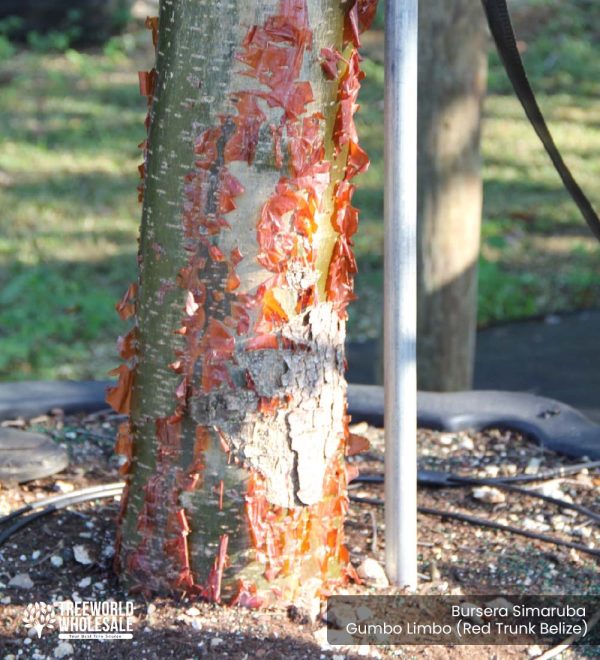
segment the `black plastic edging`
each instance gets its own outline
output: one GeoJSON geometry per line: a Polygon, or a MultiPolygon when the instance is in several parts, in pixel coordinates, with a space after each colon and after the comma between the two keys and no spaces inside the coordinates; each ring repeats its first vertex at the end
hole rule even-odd
{"type": "MultiPolygon", "coordinates": [[[[592,460],[600,460],[600,425],[593,422],[572,407],[557,401],[525,393],[498,391],[467,391],[452,393],[418,392],[418,423],[420,427],[445,431],[482,430],[486,428],[498,428],[514,430],[532,436],[544,447],[571,457],[587,457],[592,460]]],[[[59,407],[68,414],[79,412],[93,412],[106,408],[105,391],[112,381],[30,381],[20,382],[0,383],[0,421],[19,417],[28,418],[46,413],[59,407]]],[[[350,384],[348,390],[349,411],[354,422],[364,421],[383,427],[383,388],[379,386],[350,384]]]]}

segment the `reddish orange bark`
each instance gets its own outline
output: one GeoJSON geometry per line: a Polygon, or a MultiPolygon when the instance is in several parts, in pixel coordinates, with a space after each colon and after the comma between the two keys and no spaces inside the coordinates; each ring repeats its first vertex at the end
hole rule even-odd
{"type": "MultiPolygon", "coordinates": [[[[303,61],[313,42],[306,0],[280,0],[279,11],[248,31],[236,58],[245,66],[242,75],[249,79],[249,88],[229,94],[235,113],[221,116],[219,124],[205,129],[194,140],[194,168],[184,176],[182,225],[187,262],[177,274],[177,285],[186,295],[179,328],[175,331],[184,339],[168,367],[181,377],[173,394],[175,404],[172,414],[155,419],[156,467],[144,488],[144,501],[137,527],[139,543],[125,559],[125,571],[142,587],[154,571],[153,553],[157,552],[157,530],[166,525],[166,539],[159,549],[167,559],[165,571],[171,590],[183,590],[219,603],[223,595],[222,582],[228,563],[229,534],[221,534],[211,571],[203,584],[194,577],[188,544],[192,525],[179,496],[203,486],[206,467],[204,455],[215,436],[229,462],[240,462],[219,428],[197,424],[192,461],[185,470],[181,466],[183,424],[189,421],[190,402],[201,393],[236,389],[232,368],[237,341],[248,351],[286,349],[297,351],[306,350],[279,333],[290,317],[273,292],[278,287],[293,295],[296,315],[312,309],[319,301],[318,287],[308,278],[308,284],[290,286],[290,272],[317,273],[314,237],[331,182],[331,163],[325,159],[324,116],[317,111],[307,115],[307,105],[314,100],[310,82],[300,79],[303,61]],[[239,265],[246,258],[237,246],[226,254],[220,246],[220,235],[231,230],[227,215],[233,212],[245,188],[232,172],[233,162],[254,163],[262,128],[268,128],[273,137],[273,159],[277,167],[287,164],[271,196],[264,202],[256,225],[257,261],[270,275],[251,293],[240,293],[239,265]],[[282,112],[280,125],[270,125],[259,101],[282,112]],[[208,286],[217,278],[226,283],[220,290],[208,286]],[[281,148],[284,135],[287,153],[281,148]]],[[[343,543],[343,520],[348,507],[345,453],[354,454],[365,446],[347,431],[326,468],[321,502],[287,509],[270,503],[264,475],[251,467],[244,497],[246,520],[256,562],[262,566],[267,589],[246,578],[239,581],[236,591],[227,590],[228,601],[257,607],[273,596],[292,595],[302,581],[319,576],[322,595],[335,584],[355,575],[343,543]]],[[[326,296],[342,319],[353,296],[352,278],[357,269],[352,250],[352,237],[357,230],[358,212],[351,204],[354,187],[349,181],[368,167],[368,159],[359,145],[353,118],[361,76],[357,49],[359,30],[372,20],[375,2],[353,2],[348,8],[345,24],[345,56],[333,47],[321,50],[323,76],[338,80],[338,108],[332,135],[335,159],[344,161],[343,175],[333,188],[333,211],[330,222],[337,235],[326,279],[326,296]]],[[[134,329],[120,340],[121,356],[130,362],[119,367],[120,381],[106,398],[119,412],[128,412],[135,373],[138,330],[134,329]]],[[[122,471],[127,472],[135,459],[135,429],[126,423],[120,430],[116,451],[124,457],[122,471]]],[[[274,415],[287,398],[258,396],[257,411],[266,417],[274,415]]],[[[133,284],[117,307],[123,319],[134,315],[136,290],[133,284]]],[[[140,91],[151,100],[155,92],[157,73],[140,73],[140,91]]],[[[220,511],[227,496],[221,479],[218,496],[220,511]]],[[[157,19],[146,21],[157,44],[157,19]]],[[[246,371],[245,388],[255,390],[251,374],[246,371]]],[[[141,145],[148,158],[148,141],[141,145]]]]}

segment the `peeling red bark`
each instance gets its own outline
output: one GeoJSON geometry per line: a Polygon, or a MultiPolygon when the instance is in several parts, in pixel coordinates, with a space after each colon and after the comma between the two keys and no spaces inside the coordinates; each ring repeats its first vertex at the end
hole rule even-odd
{"type": "MultiPolygon", "coordinates": [[[[351,239],[357,228],[358,212],[351,204],[354,186],[348,181],[368,167],[368,159],[358,144],[353,118],[361,75],[357,50],[346,59],[333,47],[320,51],[323,77],[338,81],[338,108],[332,136],[324,136],[325,117],[320,113],[307,114],[307,107],[314,99],[311,82],[300,79],[303,63],[314,42],[306,0],[281,0],[277,13],[248,31],[236,59],[245,67],[241,75],[256,81],[256,86],[229,94],[233,112],[218,116],[219,123],[202,131],[193,141],[194,165],[184,176],[182,224],[187,262],[179,271],[176,284],[184,293],[180,327],[174,331],[183,339],[168,367],[181,377],[173,392],[174,414],[156,419],[156,465],[144,488],[144,498],[137,526],[140,541],[127,558],[127,572],[142,585],[157,569],[155,554],[162,556],[161,577],[174,590],[197,594],[214,602],[221,602],[223,577],[228,565],[229,534],[221,534],[212,569],[202,585],[193,574],[188,543],[192,524],[180,497],[204,486],[206,474],[205,456],[213,439],[218,440],[228,462],[241,463],[219,426],[198,425],[191,463],[182,468],[182,422],[190,419],[191,401],[216,391],[236,391],[237,344],[247,352],[282,349],[295,353],[312,349],[281,334],[293,316],[312,311],[320,302],[315,241],[319,214],[330,209],[323,201],[333,193],[332,227],[337,234],[326,282],[326,298],[344,319],[346,306],[352,298],[352,277],[356,270],[351,239]],[[266,128],[273,137],[273,162],[281,174],[272,194],[263,205],[256,225],[257,261],[269,274],[252,292],[240,292],[241,280],[237,270],[244,257],[239,247],[223,249],[223,235],[232,229],[226,216],[234,211],[245,188],[234,174],[234,161],[254,165],[262,132],[266,128]],[[325,159],[325,139],[334,141],[334,160],[343,159],[343,179],[334,184],[331,180],[332,164],[325,159]],[[269,124],[265,105],[282,113],[279,125],[269,124]],[[293,304],[284,305],[275,290],[283,291],[293,304]]],[[[293,593],[302,581],[319,576],[323,595],[334,584],[355,575],[343,543],[343,520],[348,504],[344,455],[364,450],[364,444],[348,434],[347,427],[325,469],[321,502],[290,508],[276,506],[267,499],[267,478],[250,467],[245,502],[246,519],[255,555],[274,594],[293,593]]],[[[118,367],[119,383],[106,398],[120,413],[129,411],[138,337],[136,328],[119,340],[120,355],[130,364],[118,367]]],[[[250,372],[246,370],[244,387],[254,394],[260,418],[270,418],[291,405],[292,396],[265,396],[258,394],[250,372]]],[[[373,19],[374,2],[351,3],[345,22],[346,41],[358,46],[358,30],[373,19]]],[[[267,595],[252,582],[242,579],[232,602],[254,607],[266,603],[267,595]]],[[[132,427],[127,422],[120,430],[116,449],[123,457],[122,473],[128,473],[133,459],[132,427]]],[[[137,289],[133,284],[116,308],[124,319],[135,315],[137,289]]],[[[139,73],[140,91],[152,103],[157,79],[156,70],[139,73]]],[[[226,493],[223,479],[218,485],[218,511],[224,510],[226,493]]],[[[147,173],[148,142],[143,141],[144,163],[138,169],[143,180],[147,173]]],[[[158,19],[146,19],[156,47],[158,35],[158,19]]],[[[165,280],[157,294],[160,300],[176,285],[165,280]]],[[[162,255],[161,245],[151,244],[157,259],[162,255]]]]}
{"type": "MultiPolygon", "coordinates": [[[[168,520],[167,531],[171,538],[165,542],[165,551],[173,560],[175,565],[179,568],[179,572],[173,582],[173,588],[186,590],[194,587],[194,581],[191,569],[187,539],[190,529],[185,512],[184,508],[180,508],[172,512],[168,520]]],[[[178,498],[173,498],[175,508],[178,503],[178,498]]]]}
{"type": "Polygon", "coordinates": [[[349,433],[346,448],[346,456],[353,456],[369,450],[370,444],[368,440],[364,437],[353,433],[349,433]]]}
{"type": "Polygon", "coordinates": [[[119,425],[115,447],[115,453],[119,456],[123,457],[124,461],[119,468],[119,473],[123,475],[128,473],[130,468],[133,450],[131,433],[130,432],[129,422],[125,422],[119,425]]]}
{"type": "Polygon", "coordinates": [[[116,304],[115,308],[123,321],[135,315],[135,302],[137,294],[137,284],[131,283],[120,301],[116,304]]]}
{"type": "Polygon", "coordinates": [[[209,601],[219,603],[221,600],[221,584],[223,577],[223,572],[227,564],[227,550],[229,538],[227,534],[223,534],[220,539],[219,546],[213,567],[210,573],[205,587],[199,587],[200,594],[209,601]]]}
{"type": "Polygon", "coordinates": [[[151,30],[152,34],[152,42],[155,49],[157,48],[158,42],[158,30],[159,24],[158,17],[147,17],[145,21],[145,27],[150,30],[151,30]]]}
{"type": "Polygon", "coordinates": [[[319,504],[285,511],[272,506],[267,499],[264,479],[257,473],[252,473],[246,495],[246,508],[253,543],[259,559],[265,566],[265,577],[270,581],[277,580],[278,588],[285,591],[287,582],[291,585],[297,580],[321,577],[323,586],[322,595],[326,595],[327,591],[336,582],[331,580],[330,572],[332,565],[342,565],[342,575],[337,579],[341,581],[346,577],[355,577],[354,571],[348,560],[348,553],[343,543],[343,526],[334,522],[341,523],[347,511],[348,504],[346,472],[343,457],[339,456],[329,464],[325,477],[324,498],[319,504]]]}
{"type": "Polygon", "coordinates": [[[364,76],[360,68],[358,51],[356,49],[360,44],[358,37],[358,3],[354,3],[347,16],[344,38],[355,46],[348,60],[346,69],[340,78],[338,96],[339,104],[334,129],[334,147],[338,155],[342,153],[342,149],[347,145],[346,163],[343,180],[336,184],[334,212],[330,221],[339,236],[334,248],[329,270],[326,287],[328,300],[333,302],[341,317],[346,318],[346,307],[355,297],[353,293],[353,276],[358,270],[352,250],[352,237],[358,227],[358,210],[350,205],[355,187],[348,182],[369,167],[369,158],[359,144],[353,116],[359,107],[356,102],[360,86],[360,81],[364,76]]]}
{"type": "Polygon", "coordinates": [[[116,412],[129,415],[131,399],[131,393],[133,378],[133,370],[124,363],[110,372],[109,375],[118,375],[119,379],[116,386],[107,388],[106,400],[116,412]]]}
{"type": "MultiPolygon", "coordinates": [[[[155,67],[149,71],[142,71],[138,72],[139,87],[141,95],[147,98],[148,111],[145,120],[145,126],[147,131],[149,131],[151,118],[150,112],[157,81],[157,73],[155,67]]],[[[139,146],[143,152],[144,161],[138,168],[142,182],[138,187],[138,202],[143,202],[144,186],[148,146],[148,141],[146,138],[139,146]]],[[[158,40],[158,17],[147,17],[145,23],[146,28],[152,31],[152,41],[155,49],[157,48],[158,40]]]]}

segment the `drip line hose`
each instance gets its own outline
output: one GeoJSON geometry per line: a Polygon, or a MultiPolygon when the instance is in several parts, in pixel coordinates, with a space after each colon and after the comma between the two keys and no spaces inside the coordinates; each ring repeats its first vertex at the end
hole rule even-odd
{"type": "MultiPolygon", "coordinates": [[[[591,461],[570,466],[556,468],[533,475],[519,475],[503,478],[502,477],[485,479],[464,477],[441,471],[425,470],[418,470],[418,482],[419,486],[442,487],[463,487],[475,485],[492,485],[497,488],[544,500],[561,508],[574,510],[586,516],[595,522],[600,524],[600,515],[589,508],[514,485],[515,481],[522,483],[546,480],[580,472],[585,469],[600,467],[600,461],[591,461]]],[[[560,546],[571,548],[600,559],[600,550],[577,543],[563,540],[557,538],[508,525],[458,512],[446,511],[427,507],[417,506],[418,513],[456,520],[470,524],[515,534],[560,546]]],[[[358,475],[352,480],[351,484],[370,483],[384,484],[384,477],[380,474],[358,475]]],[[[379,506],[384,505],[384,500],[377,498],[359,497],[350,495],[350,500],[354,502],[379,506]]]]}
{"type": "Polygon", "coordinates": [[[77,504],[96,499],[102,499],[121,495],[124,486],[124,482],[115,482],[101,486],[87,488],[67,494],[39,500],[17,510],[0,519],[0,525],[16,519],[16,522],[0,533],[0,547],[4,544],[8,539],[21,529],[29,525],[36,520],[58,510],[77,504]],[[24,515],[32,511],[29,515],[24,515]]]}
{"type": "Polygon", "coordinates": [[[113,482],[111,483],[87,487],[79,490],[54,496],[34,501],[0,518],[0,526],[35,509],[47,507],[51,505],[59,505],[65,502],[68,502],[62,506],[56,508],[63,508],[71,504],[86,500],[80,498],[84,498],[89,494],[98,493],[102,493],[106,491],[112,491],[118,488],[122,489],[126,482],[113,482]],[[69,500],[77,500],[72,502],[69,500]]]}
{"type": "MultiPolygon", "coordinates": [[[[600,524],[600,514],[584,506],[561,499],[550,496],[497,479],[484,479],[456,476],[449,473],[423,470],[418,472],[418,484],[423,485],[445,487],[465,487],[473,485],[492,485],[496,488],[510,492],[518,493],[526,496],[539,499],[555,505],[561,508],[573,510],[600,524]]],[[[351,483],[367,483],[380,484],[384,483],[384,476],[379,474],[358,475],[351,483]]]]}
{"type": "MultiPolygon", "coordinates": [[[[482,527],[494,529],[515,534],[556,545],[571,548],[600,559],[600,549],[591,548],[587,546],[573,542],[563,540],[543,534],[537,533],[512,526],[458,512],[446,511],[428,507],[418,506],[417,511],[425,515],[429,515],[444,518],[452,519],[482,527]]],[[[367,498],[351,496],[349,500],[359,503],[381,506],[384,505],[384,500],[377,498],[367,498]]]]}
{"type": "MultiPolygon", "coordinates": [[[[462,487],[474,485],[492,485],[505,490],[541,499],[562,508],[574,510],[596,522],[600,522],[600,515],[586,507],[513,485],[516,481],[520,483],[542,481],[580,472],[585,469],[600,467],[600,461],[591,461],[553,469],[533,475],[516,475],[511,477],[482,479],[458,476],[446,472],[427,470],[418,470],[418,481],[420,486],[441,487],[462,487]]],[[[42,517],[69,506],[92,500],[120,496],[125,482],[115,482],[86,488],[66,494],[54,496],[33,502],[0,518],[0,526],[18,518],[17,522],[0,533],[0,547],[4,544],[12,535],[42,517]]],[[[529,538],[576,550],[589,555],[600,558],[600,550],[560,539],[458,512],[445,511],[427,507],[416,507],[422,514],[457,520],[478,526],[516,534],[529,538]]],[[[351,483],[383,483],[384,479],[382,474],[360,475],[353,479],[351,483]]],[[[351,496],[350,501],[381,506],[385,503],[382,499],[351,496]]]]}
{"type": "Polygon", "coordinates": [[[600,468],[600,460],[594,460],[575,464],[568,466],[561,466],[543,471],[532,475],[525,474],[487,479],[487,481],[508,483],[519,482],[523,483],[528,482],[543,481],[579,473],[585,469],[589,469],[600,468]]]}
{"type": "MultiPolygon", "coordinates": [[[[586,469],[600,468],[600,460],[594,460],[566,466],[560,466],[546,470],[533,474],[522,474],[504,477],[484,478],[480,478],[481,481],[485,480],[488,485],[500,483],[522,483],[542,481],[546,481],[555,478],[560,478],[569,475],[576,474],[586,469]]],[[[449,485],[448,480],[468,479],[470,477],[464,477],[439,471],[427,470],[419,470],[419,480],[422,485],[449,485]],[[431,474],[433,479],[431,482],[427,475],[431,474]]],[[[383,458],[372,458],[383,463],[383,458]]]]}

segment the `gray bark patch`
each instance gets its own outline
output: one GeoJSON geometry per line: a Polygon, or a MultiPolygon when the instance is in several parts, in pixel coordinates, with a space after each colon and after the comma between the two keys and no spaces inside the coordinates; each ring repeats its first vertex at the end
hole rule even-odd
{"type": "Polygon", "coordinates": [[[250,374],[255,390],[247,387],[196,394],[191,402],[191,413],[195,423],[214,427],[228,444],[234,456],[266,478],[268,500],[274,505],[288,507],[313,504],[321,500],[323,493],[323,479],[327,465],[343,438],[346,386],[343,372],[345,327],[330,303],[322,303],[304,314],[295,317],[280,331],[280,336],[294,342],[295,349],[250,351],[238,349],[233,369],[235,382],[245,382],[245,375],[250,374]],[[279,398],[274,413],[259,412],[260,397],[268,399],[279,398]]]}

